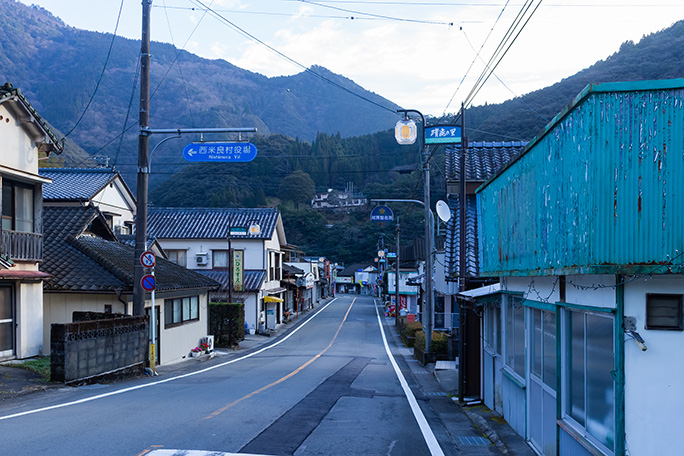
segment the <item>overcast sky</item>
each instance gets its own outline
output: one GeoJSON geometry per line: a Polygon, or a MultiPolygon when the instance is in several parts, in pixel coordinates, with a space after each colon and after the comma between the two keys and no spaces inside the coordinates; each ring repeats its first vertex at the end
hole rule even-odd
{"type": "MultiPolygon", "coordinates": [[[[364,1],[238,0],[153,0],[151,39],[170,43],[206,58],[226,60],[242,68],[269,76],[289,75],[301,72],[302,68],[228,25],[228,21],[304,67],[319,65],[353,80],[360,85],[406,108],[421,110],[425,114],[439,115],[457,110],[483,71],[484,63],[475,57],[490,32],[491,36],[480,52],[481,60],[488,61],[524,4],[525,0],[461,0],[454,2],[435,0],[395,1],[371,0],[364,1]],[[225,22],[201,10],[205,4],[224,17],[225,22]],[[460,89],[459,84],[475,60],[460,89]]],[[[639,41],[641,37],[667,27],[684,17],[684,0],[639,0],[546,0],[535,12],[495,71],[501,82],[492,76],[473,101],[473,105],[498,102],[548,86],[585,68],[617,51],[625,40],[639,41]]],[[[73,27],[109,33],[114,31],[121,0],[21,0],[28,4],[39,4],[73,27]]],[[[141,32],[141,0],[125,0],[118,35],[139,40],[141,32]]]]}

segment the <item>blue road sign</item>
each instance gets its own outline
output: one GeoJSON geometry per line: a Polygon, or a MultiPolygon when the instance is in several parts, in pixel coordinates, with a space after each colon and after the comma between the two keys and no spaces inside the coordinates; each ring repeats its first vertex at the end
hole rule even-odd
{"type": "Polygon", "coordinates": [[[389,207],[380,205],[375,207],[372,211],[370,217],[372,221],[381,223],[381,224],[393,221],[394,218],[393,213],[389,207]]]}
{"type": "Polygon", "coordinates": [[[147,274],[142,277],[141,281],[141,285],[144,290],[149,291],[153,291],[155,288],[155,278],[152,274],[147,274]]]}
{"type": "Polygon", "coordinates": [[[257,155],[257,149],[254,144],[241,142],[242,143],[191,143],[186,146],[183,151],[183,157],[186,161],[195,162],[251,162],[257,155]]]}
{"type": "Polygon", "coordinates": [[[461,139],[462,133],[461,126],[447,125],[436,125],[434,126],[425,127],[425,144],[456,144],[461,143],[461,139]]]}

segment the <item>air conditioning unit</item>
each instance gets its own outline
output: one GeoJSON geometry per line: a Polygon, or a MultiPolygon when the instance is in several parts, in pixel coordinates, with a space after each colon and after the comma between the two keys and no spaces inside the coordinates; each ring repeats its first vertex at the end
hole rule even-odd
{"type": "Polygon", "coordinates": [[[201,339],[201,343],[203,343],[207,344],[208,348],[207,349],[208,352],[212,352],[214,349],[214,335],[208,335],[202,338],[201,339]]]}
{"type": "Polygon", "coordinates": [[[196,262],[198,266],[205,266],[209,264],[208,259],[208,253],[197,253],[196,256],[196,262]]]}

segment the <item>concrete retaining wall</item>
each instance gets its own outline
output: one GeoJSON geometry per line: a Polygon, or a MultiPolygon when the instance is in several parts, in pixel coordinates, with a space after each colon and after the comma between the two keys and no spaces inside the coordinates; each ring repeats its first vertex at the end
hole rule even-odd
{"type": "Polygon", "coordinates": [[[82,382],[86,383],[103,377],[142,373],[145,366],[148,344],[148,316],[140,316],[51,325],[51,380],[67,383],[82,382]]]}

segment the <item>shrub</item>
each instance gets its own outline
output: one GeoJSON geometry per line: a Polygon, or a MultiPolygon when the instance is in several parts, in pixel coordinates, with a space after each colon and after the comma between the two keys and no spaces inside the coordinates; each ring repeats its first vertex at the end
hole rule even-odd
{"type": "MultiPolygon", "coordinates": [[[[432,345],[432,353],[437,354],[448,354],[448,337],[445,333],[441,332],[433,332],[432,345]]],[[[420,330],[415,333],[415,344],[419,349],[423,350],[425,346],[425,335],[424,331],[420,330]]]]}
{"type": "Polygon", "coordinates": [[[422,331],[422,326],[421,322],[415,321],[411,322],[406,322],[402,328],[402,338],[406,346],[411,347],[414,345],[414,339],[418,331],[422,331]]]}
{"type": "Polygon", "coordinates": [[[214,342],[216,347],[233,347],[238,346],[239,342],[244,339],[245,331],[244,303],[210,303],[209,308],[209,327],[210,333],[214,335],[214,342]]]}

